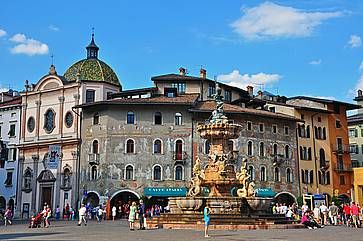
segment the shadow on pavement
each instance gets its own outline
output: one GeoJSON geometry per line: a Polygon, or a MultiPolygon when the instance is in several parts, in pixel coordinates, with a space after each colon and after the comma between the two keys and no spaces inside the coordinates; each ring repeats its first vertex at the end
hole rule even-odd
{"type": "MultiPolygon", "coordinates": [[[[42,236],[48,236],[60,234],[62,233],[60,232],[56,233],[16,233],[0,234],[0,240],[7,240],[14,239],[31,237],[42,236]]],[[[49,236],[49,240],[55,240],[50,237],[49,236]]],[[[33,240],[37,240],[36,238],[33,240]]]]}

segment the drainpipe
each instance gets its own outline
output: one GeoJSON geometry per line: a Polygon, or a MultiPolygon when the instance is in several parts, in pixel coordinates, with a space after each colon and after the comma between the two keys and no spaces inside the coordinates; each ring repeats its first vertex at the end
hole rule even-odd
{"type": "Polygon", "coordinates": [[[316,177],[316,187],[317,193],[319,188],[318,185],[319,185],[318,182],[318,172],[316,160],[316,147],[315,143],[316,145],[315,134],[315,130],[313,117],[318,114],[320,113],[316,113],[311,116],[311,117],[313,136],[312,134],[313,138],[313,142],[314,158],[314,164],[316,172],[315,179],[316,177]]]}

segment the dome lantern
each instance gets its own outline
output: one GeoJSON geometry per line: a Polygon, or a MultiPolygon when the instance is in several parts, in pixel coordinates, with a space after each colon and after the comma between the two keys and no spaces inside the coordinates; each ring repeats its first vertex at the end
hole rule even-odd
{"type": "Polygon", "coordinates": [[[87,51],[87,59],[93,59],[91,58],[97,59],[98,57],[98,53],[99,47],[95,44],[94,37],[94,32],[92,32],[92,38],[90,44],[86,47],[87,51]]]}

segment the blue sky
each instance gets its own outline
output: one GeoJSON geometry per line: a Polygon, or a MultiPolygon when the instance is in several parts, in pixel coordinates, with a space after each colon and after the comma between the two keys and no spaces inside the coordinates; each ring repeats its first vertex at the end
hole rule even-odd
{"type": "Polygon", "coordinates": [[[363,88],[363,2],[359,0],[326,0],[322,1],[308,0],[248,1],[214,1],[210,0],[192,1],[91,1],[16,1],[6,0],[1,3],[0,26],[0,88],[12,88],[22,90],[25,78],[34,83],[47,73],[51,62],[51,54],[54,54],[54,61],[58,74],[63,74],[72,63],[86,57],[85,46],[90,42],[91,28],[95,27],[95,39],[100,49],[99,56],[115,70],[121,81],[124,89],[152,86],[150,78],[155,75],[178,72],[178,68],[182,66],[188,69],[189,74],[197,76],[202,65],[210,78],[217,76],[221,81],[243,87],[248,84],[285,96],[304,95],[333,98],[351,102],[357,88],[363,88]]]}

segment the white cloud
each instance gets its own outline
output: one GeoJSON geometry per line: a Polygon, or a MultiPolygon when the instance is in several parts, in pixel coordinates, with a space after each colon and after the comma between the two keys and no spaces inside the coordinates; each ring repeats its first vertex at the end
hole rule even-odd
{"type": "Polygon", "coordinates": [[[362,61],[359,67],[359,71],[363,71],[363,61],[362,61]]]}
{"type": "Polygon", "coordinates": [[[360,36],[355,35],[351,35],[350,37],[350,41],[349,39],[348,44],[349,44],[351,48],[356,48],[361,46],[362,45],[362,41],[360,36]]]}
{"type": "Polygon", "coordinates": [[[7,34],[5,30],[1,29],[0,30],[0,37],[2,37],[6,35],[7,34]]]}
{"type": "Polygon", "coordinates": [[[363,74],[361,74],[360,78],[358,80],[356,85],[355,90],[360,90],[358,89],[363,90],[363,74]]]}
{"type": "Polygon", "coordinates": [[[317,60],[313,60],[308,63],[311,65],[319,65],[323,62],[322,61],[321,59],[317,60]]]}
{"type": "Polygon", "coordinates": [[[48,28],[53,31],[57,31],[56,32],[60,30],[59,27],[58,27],[54,25],[49,25],[48,28]]]}
{"type": "Polygon", "coordinates": [[[282,37],[306,37],[311,35],[315,28],[321,24],[325,20],[342,16],[343,12],[319,12],[305,11],[291,7],[278,5],[271,2],[265,2],[255,7],[243,9],[243,16],[241,17],[231,24],[234,31],[243,37],[250,40],[255,39],[275,38],[282,37]]]}
{"type": "Polygon", "coordinates": [[[218,81],[220,81],[226,84],[240,88],[245,89],[248,85],[261,87],[261,85],[265,85],[274,83],[279,81],[282,77],[281,75],[275,74],[257,73],[259,74],[240,74],[239,70],[233,70],[231,73],[227,74],[222,74],[217,76],[218,81]]]}
{"type": "Polygon", "coordinates": [[[11,41],[17,44],[14,47],[10,49],[11,53],[16,54],[25,54],[30,56],[34,55],[38,55],[47,54],[49,50],[47,44],[45,44],[37,40],[31,38],[27,38],[26,35],[22,34],[16,34],[10,38],[10,42],[11,41]]]}

